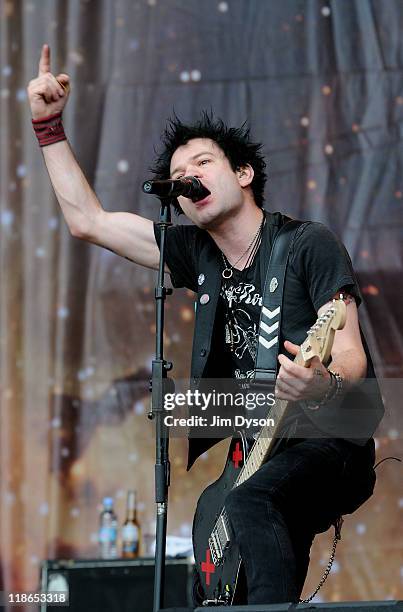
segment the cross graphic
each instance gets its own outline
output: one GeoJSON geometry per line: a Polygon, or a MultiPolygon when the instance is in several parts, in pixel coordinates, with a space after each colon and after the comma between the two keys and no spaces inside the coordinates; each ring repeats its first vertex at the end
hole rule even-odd
{"type": "Polygon", "coordinates": [[[241,449],[240,451],[240,444],[241,443],[237,442],[235,448],[232,455],[232,459],[234,463],[234,467],[237,468],[239,468],[239,461],[241,461],[243,457],[243,453],[241,449]]]}
{"type": "Polygon", "coordinates": [[[211,574],[215,572],[215,565],[211,562],[210,551],[209,547],[206,551],[206,561],[201,563],[201,569],[206,575],[205,580],[206,578],[206,585],[210,585],[210,574],[211,574]]]}

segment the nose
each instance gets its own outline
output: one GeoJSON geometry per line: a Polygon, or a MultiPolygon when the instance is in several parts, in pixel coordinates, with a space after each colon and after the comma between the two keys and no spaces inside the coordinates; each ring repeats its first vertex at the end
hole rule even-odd
{"type": "Polygon", "coordinates": [[[186,176],[192,176],[196,178],[202,178],[203,172],[202,174],[201,169],[200,167],[190,163],[186,170],[186,176]]]}

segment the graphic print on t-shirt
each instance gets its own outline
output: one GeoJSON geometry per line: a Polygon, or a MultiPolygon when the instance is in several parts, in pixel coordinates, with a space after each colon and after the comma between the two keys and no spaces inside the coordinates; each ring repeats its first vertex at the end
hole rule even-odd
{"type": "Polygon", "coordinates": [[[254,374],[254,366],[257,348],[259,318],[262,304],[262,299],[258,275],[259,269],[256,258],[252,267],[248,269],[246,277],[237,270],[233,270],[233,276],[221,285],[220,298],[224,301],[225,321],[225,345],[231,357],[233,374],[236,378],[252,378],[254,374]]]}

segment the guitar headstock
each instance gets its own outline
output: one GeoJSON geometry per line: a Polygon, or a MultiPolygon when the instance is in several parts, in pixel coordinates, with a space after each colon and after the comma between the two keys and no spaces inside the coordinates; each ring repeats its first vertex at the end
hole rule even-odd
{"type": "Polygon", "coordinates": [[[343,328],[346,321],[346,303],[341,299],[334,299],[329,309],[320,316],[308,332],[307,337],[301,346],[298,354],[296,360],[300,365],[308,365],[310,360],[315,356],[318,356],[322,363],[327,363],[330,357],[334,338],[335,331],[343,328]]]}

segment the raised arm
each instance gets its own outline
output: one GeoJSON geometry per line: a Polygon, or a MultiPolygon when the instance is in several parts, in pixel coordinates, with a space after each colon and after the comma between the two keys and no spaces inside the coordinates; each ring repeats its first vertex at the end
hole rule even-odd
{"type": "MultiPolygon", "coordinates": [[[[132,213],[122,212],[108,212],[103,209],[96,195],[90,186],[76,160],[68,142],[65,140],[42,147],[45,162],[54,191],[72,235],[107,248],[144,266],[151,268],[158,268],[159,251],[155,241],[152,221],[132,213]]],[[[62,112],[68,100],[70,91],[69,76],[61,73],[55,77],[51,72],[49,45],[43,45],[39,66],[38,77],[30,82],[27,89],[33,120],[42,120],[62,112]]]]}

